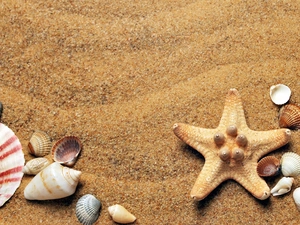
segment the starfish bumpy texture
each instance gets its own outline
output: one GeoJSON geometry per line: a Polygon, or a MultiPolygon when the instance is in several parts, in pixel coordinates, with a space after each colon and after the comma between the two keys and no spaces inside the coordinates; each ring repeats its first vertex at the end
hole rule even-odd
{"type": "Polygon", "coordinates": [[[247,125],[240,95],[236,89],[230,89],[226,97],[225,105],[221,119],[218,127],[214,129],[201,128],[181,123],[174,124],[173,129],[176,136],[202,154],[205,159],[205,163],[191,191],[191,196],[196,200],[202,200],[214,190],[219,184],[228,179],[232,179],[238,182],[256,198],[263,200],[270,196],[270,189],[266,183],[257,173],[257,162],[261,157],[278,148],[288,143],[291,137],[291,131],[288,129],[278,129],[267,131],[253,131],[247,125]]]}

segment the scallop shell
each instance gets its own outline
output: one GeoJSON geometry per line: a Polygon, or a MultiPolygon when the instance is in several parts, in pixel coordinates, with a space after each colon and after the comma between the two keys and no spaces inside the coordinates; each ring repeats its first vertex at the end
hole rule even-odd
{"type": "Polygon", "coordinates": [[[270,94],[271,100],[272,100],[274,104],[278,105],[282,105],[289,101],[291,95],[291,91],[289,87],[283,84],[278,84],[270,87],[270,94]]]}
{"type": "Polygon", "coordinates": [[[293,152],[286,152],[288,153],[284,153],[281,159],[281,170],[283,175],[286,176],[292,176],[292,177],[300,175],[300,156],[297,154],[293,152]]]}
{"type": "Polygon", "coordinates": [[[86,194],[79,199],[76,205],[76,215],[80,223],[84,224],[85,225],[91,225],[96,222],[99,216],[101,205],[101,203],[97,198],[90,194],[86,194]]]}
{"type": "Polygon", "coordinates": [[[279,126],[282,128],[300,129],[300,108],[298,105],[292,104],[287,104],[280,109],[279,114],[279,126]]]}
{"type": "Polygon", "coordinates": [[[295,178],[289,177],[284,177],[282,178],[281,178],[271,191],[271,194],[274,196],[282,195],[289,192],[291,189],[294,179],[295,178]]]}
{"type": "Polygon", "coordinates": [[[300,187],[299,187],[295,189],[293,193],[293,198],[298,210],[300,210],[300,187]]]}
{"type": "Polygon", "coordinates": [[[82,148],[82,145],[78,137],[72,136],[67,136],[63,138],[56,142],[52,148],[52,153],[54,161],[58,162],[65,165],[70,166],[74,165],[80,152],[82,148]]]}
{"type": "Polygon", "coordinates": [[[118,223],[125,224],[134,222],[136,219],[137,218],[133,215],[122,206],[118,204],[108,207],[108,209],[109,213],[114,221],[118,223]]]}
{"type": "Polygon", "coordinates": [[[51,164],[51,161],[46,158],[42,157],[38,157],[40,158],[36,158],[32,159],[26,163],[23,169],[24,174],[31,175],[35,175],[39,173],[41,171],[46,167],[51,164]]]}
{"type": "Polygon", "coordinates": [[[20,185],[23,176],[23,172],[22,172],[25,161],[23,151],[22,153],[22,148],[21,144],[19,140],[12,130],[5,125],[0,122],[0,207],[14,194],[16,190],[20,185]]]}
{"type": "Polygon", "coordinates": [[[37,174],[25,188],[24,193],[24,197],[29,200],[42,200],[57,199],[66,197],[71,195],[75,192],[79,179],[81,172],[67,167],[63,167],[60,163],[54,162],[37,174]]]}
{"type": "Polygon", "coordinates": [[[28,149],[31,154],[36,156],[41,157],[46,155],[49,154],[52,146],[51,138],[48,135],[48,134],[42,131],[38,130],[36,130],[32,135],[28,144],[28,149]]]}
{"type": "Polygon", "coordinates": [[[262,177],[266,177],[275,176],[279,174],[280,168],[280,160],[273,156],[267,156],[263,158],[258,162],[257,169],[258,175],[262,177]]]}

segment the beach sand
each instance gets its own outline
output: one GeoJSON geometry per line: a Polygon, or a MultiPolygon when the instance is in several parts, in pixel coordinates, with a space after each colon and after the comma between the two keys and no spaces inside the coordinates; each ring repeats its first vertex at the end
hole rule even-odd
{"type": "MultiPolygon", "coordinates": [[[[217,128],[223,110],[225,97],[230,88],[237,88],[242,98],[247,122],[251,129],[260,131],[278,128],[278,112],[280,107],[273,104],[269,96],[269,87],[282,82],[292,89],[291,102],[300,104],[299,78],[300,74],[300,1],[230,1],[220,0],[206,1],[184,0],[138,1],[90,0],[40,1],[3,0],[0,4],[1,9],[0,32],[1,51],[0,60],[0,100],[4,106],[2,121],[14,131],[21,141],[26,161],[34,157],[28,153],[27,143],[34,130],[43,130],[51,136],[54,142],[67,135],[75,135],[83,142],[83,150],[74,168],[83,172],[75,194],[67,198],[47,201],[27,201],[22,192],[33,177],[25,175],[15,194],[0,210],[0,224],[79,224],[75,214],[75,206],[79,198],[85,194],[94,194],[102,203],[102,210],[96,224],[114,224],[106,207],[120,203],[137,217],[135,224],[298,224],[300,214],[293,201],[292,192],[280,197],[271,197],[264,201],[257,200],[237,182],[230,180],[224,182],[205,199],[199,202],[193,200],[190,196],[190,191],[205,162],[203,156],[173,135],[172,126],[176,121],[207,128],[217,128]]],[[[292,138],[289,144],[271,153],[279,158],[287,151],[300,152],[299,131],[292,131],[292,138]]],[[[274,186],[281,176],[266,180],[269,186],[274,186]]],[[[300,185],[300,178],[296,178],[292,190],[300,185]]]]}

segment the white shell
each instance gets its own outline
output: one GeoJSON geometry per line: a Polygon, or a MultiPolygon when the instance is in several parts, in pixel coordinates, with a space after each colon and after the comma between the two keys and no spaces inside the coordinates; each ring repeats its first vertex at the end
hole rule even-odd
{"type": "Polygon", "coordinates": [[[75,192],[79,179],[81,172],[76,170],[65,167],[58,163],[54,162],[37,174],[26,187],[24,191],[24,197],[29,200],[40,200],[57,199],[66,197],[71,195],[75,192]]]}
{"type": "Polygon", "coordinates": [[[31,175],[35,175],[39,173],[41,171],[46,167],[51,164],[51,161],[46,158],[42,157],[38,157],[40,158],[35,158],[28,161],[25,165],[23,169],[24,174],[31,175]]]}
{"type": "Polygon", "coordinates": [[[21,144],[19,140],[12,130],[0,122],[0,207],[14,194],[16,190],[20,185],[23,176],[23,172],[22,172],[25,160],[21,144]]]}
{"type": "Polygon", "coordinates": [[[278,105],[282,105],[289,101],[291,95],[291,91],[289,87],[283,84],[278,84],[270,87],[270,94],[271,100],[272,100],[274,104],[278,105]]]}
{"type": "Polygon", "coordinates": [[[288,153],[284,153],[281,159],[281,170],[284,176],[292,176],[292,177],[300,175],[300,155],[297,154],[293,152],[286,152],[288,153]]]}
{"type": "Polygon", "coordinates": [[[80,223],[84,224],[85,225],[91,225],[96,222],[99,216],[99,212],[101,207],[101,203],[97,198],[90,194],[86,194],[79,199],[76,205],[76,215],[80,223]]]}
{"type": "Polygon", "coordinates": [[[293,198],[298,210],[300,210],[300,187],[299,187],[295,189],[293,193],[293,198]]]}
{"type": "Polygon", "coordinates": [[[275,196],[282,195],[289,192],[291,189],[294,179],[295,178],[289,177],[283,177],[283,179],[282,177],[271,191],[272,195],[275,196]]]}
{"type": "Polygon", "coordinates": [[[125,224],[134,222],[136,219],[136,217],[129,212],[122,206],[118,204],[108,207],[108,209],[109,213],[114,221],[118,223],[125,224]]]}

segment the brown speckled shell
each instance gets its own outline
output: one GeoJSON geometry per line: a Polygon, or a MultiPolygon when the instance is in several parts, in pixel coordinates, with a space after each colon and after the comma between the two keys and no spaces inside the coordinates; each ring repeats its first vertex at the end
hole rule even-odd
{"type": "Polygon", "coordinates": [[[280,166],[280,160],[273,156],[267,156],[263,158],[258,162],[257,169],[257,171],[258,175],[262,177],[266,177],[275,176],[279,174],[280,166]]]}
{"type": "Polygon", "coordinates": [[[300,129],[300,108],[298,105],[292,104],[287,104],[280,109],[279,114],[279,125],[282,129],[283,128],[300,129]]]}

